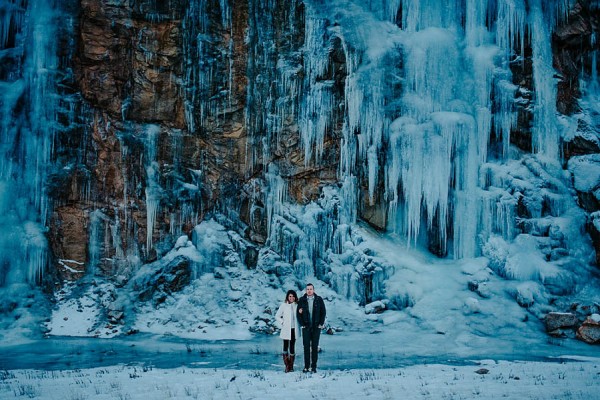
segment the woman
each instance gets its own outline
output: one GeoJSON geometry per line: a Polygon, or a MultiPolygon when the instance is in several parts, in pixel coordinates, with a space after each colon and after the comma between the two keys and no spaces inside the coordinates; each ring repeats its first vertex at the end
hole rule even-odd
{"type": "Polygon", "coordinates": [[[296,317],[298,296],[294,290],[288,290],[284,303],[281,304],[276,314],[276,320],[281,328],[280,336],[283,340],[283,359],[286,373],[293,371],[293,368],[295,356],[295,345],[296,341],[300,336],[300,328],[296,317]]]}

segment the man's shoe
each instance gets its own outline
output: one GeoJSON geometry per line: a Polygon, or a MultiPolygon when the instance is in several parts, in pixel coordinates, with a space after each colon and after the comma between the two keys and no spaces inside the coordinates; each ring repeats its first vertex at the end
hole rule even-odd
{"type": "Polygon", "coordinates": [[[302,372],[304,373],[308,373],[309,371],[309,369],[308,368],[304,368],[302,372]]]}
{"type": "Polygon", "coordinates": [[[317,371],[317,369],[315,368],[311,368],[310,371],[312,373],[316,373],[317,371]]]}

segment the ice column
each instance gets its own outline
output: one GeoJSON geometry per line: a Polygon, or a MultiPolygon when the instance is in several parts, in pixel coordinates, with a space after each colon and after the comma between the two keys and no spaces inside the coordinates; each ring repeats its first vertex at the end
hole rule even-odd
{"type": "Polygon", "coordinates": [[[506,0],[497,2],[496,31],[496,43],[500,49],[504,49],[506,56],[510,56],[518,49],[522,57],[525,45],[525,30],[527,22],[527,11],[523,0],[506,0]]]}
{"type": "Polygon", "coordinates": [[[94,276],[97,272],[101,256],[103,253],[105,237],[104,227],[109,221],[107,216],[99,210],[95,210],[89,214],[89,230],[88,253],[88,261],[86,271],[90,276],[94,276]]]}
{"type": "Polygon", "coordinates": [[[342,191],[342,200],[343,202],[341,220],[342,223],[350,224],[356,221],[358,205],[357,191],[358,191],[356,164],[358,144],[355,131],[358,127],[360,116],[360,108],[362,97],[362,93],[357,84],[357,70],[360,58],[358,53],[349,49],[342,39],[348,72],[348,76],[345,83],[345,97],[347,110],[342,129],[342,136],[340,146],[340,159],[338,173],[339,180],[343,182],[342,191]]]}
{"type": "Polygon", "coordinates": [[[267,222],[268,236],[270,236],[271,226],[275,215],[282,215],[283,204],[287,196],[287,185],[283,178],[279,174],[278,167],[274,164],[270,164],[267,172],[265,175],[267,183],[266,208],[267,214],[267,222]]]}
{"type": "Polygon", "coordinates": [[[532,60],[533,64],[533,75],[535,91],[534,118],[532,145],[534,153],[539,153],[547,157],[552,161],[558,161],[559,155],[559,140],[558,121],[556,113],[556,82],[552,65],[553,56],[551,46],[551,34],[547,16],[544,12],[542,5],[542,0],[533,0],[529,2],[530,8],[531,46],[533,50],[532,60]]]}
{"type": "MultiPolygon", "coordinates": [[[[366,70],[360,71],[349,68],[349,73],[345,84],[346,92],[347,122],[344,127],[343,146],[351,146],[346,150],[342,150],[342,168],[352,175],[353,171],[349,164],[353,157],[348,151],[355,152],[358,159],[366,166],[368,181],[369,196],[372,204],[379,171],[378,153],[381,149],[386,122],[385,117],[385,92],[383,83],[384,77],[384,69],[374,67],[366,70]]],[[[351,55],[347,66],[352,67],[354,63],[351,55]]]]}
{"type": "Polygon", "coordinates": [[[598,50],[595,50],[596,42],[596,34],[592,33],[590,36],[590,44],[592,48],[591,57],[592,57],[590,87],[594,90],[598,90],[598,81],[597,60],[597,56],[598,50]]]}

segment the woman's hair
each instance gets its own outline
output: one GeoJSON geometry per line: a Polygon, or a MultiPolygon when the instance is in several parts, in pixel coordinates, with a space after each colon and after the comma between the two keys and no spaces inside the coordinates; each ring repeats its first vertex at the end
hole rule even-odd
{"type": "Polygon", "coordinates": [[[292,290],[288,290],[286,294],[284,302],[286,302],[288,301],[288,297],[291,293],[294,297],[294,302],[296,302],[298,301],[298,297],[296,291],[292,290]]]}

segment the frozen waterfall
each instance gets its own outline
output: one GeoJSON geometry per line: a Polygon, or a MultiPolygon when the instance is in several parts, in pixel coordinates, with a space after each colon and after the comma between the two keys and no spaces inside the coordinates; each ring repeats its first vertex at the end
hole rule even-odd
{"type": "Polygon", "coordinates": [[[478,256],[488,235],[505,235],[513,229],[505,218],[514,214],[515,200],[506,201],[506,195],[494,195],[485,184],[484,173],[490,152],[488,148],[492,135],[502,140],[502,152],[493,156],[509,161],[510,134],[517,121],[515,102],[516,90],[510,63],[521,58],[526,44],[533,48],[534,103],[532,153],[542,155],[547,163],[559,162],[560,127],[556,109],[556,86],[553,74],[550,34],[566,14],[567,1],[547,2],[518,0],[502,1],[408,1],[385,1],[382,8],[361,9],[355,2],[306,2],[304,58],[306,90],[300,105],[300,133],[305,151],[305,165],[314,157],[318,165],[325,135],[333,135],[327,123],[333,100],[324,81],[315,81],[315,75],[327,69],[327,58],[336,40],[340,40],[346,57],[344,124],[340,141],[339,179],[344,183],[345,204],[356,204],[358,186],[347,189],[357,176],[364,176],[368,187],[366,203],[374,203],[376,188],[384,182],[387,213],[387,227],[407,238],[408,243],[416,244],[425,236],[440,244],[438,252],[458,258],[478,256]],[[401,90],[395,89],[389,78],[398,80],[401,90]],[[396,21],[397,28],[385,21],[396,21]]]}
{"type": "MultiPolygon", "coordinates": [[[[76,208],[84,214],[86,241],[82,257],[94,275],[110,255],[121,261],[141,255],[161,258],[173,237],[189,232],[211,211],[228,212],[238,230],[253,230],[255,242],[272,249],[302,277],[315,275],[351,297],[358,295],[357,285],[366,285],[370,294],[378,292],[385,273],[348,253],[354,243],[353,228],[363,218],[384,232],[397,234],[408,246],[427,248],[438,256],[460,259],[480,256],[491,237],[510,242],[522,233],[548,233],[552,224],[544,218],[561,218],[573,203],[563,176],[551,177],[545,170],[560,171],[562,140],[572,123],[557,112],[557,79],[553,64],[552,35],[565,20],[571,3],[565,0],[383,0],[375,3],[356,0],[251,0],[241,9],[230,0],[190,0],[167,17],[173,45],[164,65],[147,65],[154,72],[171,68],[172,104],[180,104],[181,118],[166,123],[153,115],[138,119],[130,114],[137,100],[124,82],[117,115],[108,115],[90,99],[79,99],[86,119],[79,133],[90,136],[96,124],[116,139],[105,160],[107,169],[98,172],[86,164],[84,184],[60,182],[85,192],[76,208]],[[112,156],[121,157],[113,171],[120,186],[114,197],[93,198],[93,178],[104,179],[112,156]],[[527,118],[528,149],[514,147],[512,140],[522,111],[527,118]],[[516,82],[517,71],[527,62],[532,82],[516,82]],[[527,209],[527,219],[517,221],[519,207],[527,209]],[[242,155],[230,161],[228,151],[242,155]]],[[[0,285],[40,282],[50,258],[48,235],[56,195],[49,193],[56,171],[97,159],[55,162],[57,135],[73,117],[62,82],[71,79],[70,52],[76,51],[76,27],[69,10],[77,2],[0,0],[0,201],[3,236],[0,240],[0,285]]],[[[162,21],[149,15],[139,19],[149,31],[162,21]]],[[[158,56],[141,45],[136,56],[147,60],[158,56]]],[[[145,100],[160,102],[151,81],[145,100]]],[[[587,89],[597,91],[597,72],[592,72],[587,89]]],[[[93,144],[87,136],[73,147],[93,144]]],[[[130,5],[117,6],[124,14],[130,5]]],[[[596,50],[591,63],[596,70],[596,50]]],[[[82,154],[98,149],[80,149],[82,154]]]]}

